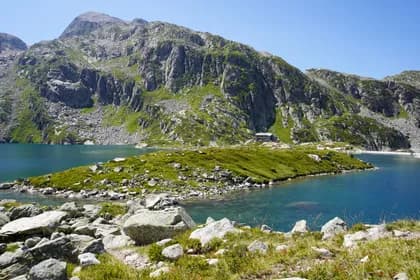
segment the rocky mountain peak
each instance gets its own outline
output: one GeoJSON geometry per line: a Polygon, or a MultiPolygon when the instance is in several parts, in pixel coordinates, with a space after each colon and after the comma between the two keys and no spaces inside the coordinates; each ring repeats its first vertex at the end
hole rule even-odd
{"type": "Polygon", "coordinates": [[[0,53],[7,50],[18,51],[23,51],[27,49],[27,44],[17,37],[13,35],[5,33],[0,33],[0,53]]]}
{"type": "Polygon", "coordinates": [[[106,14],[95,12],[86,12],[76,17],[64,31],[59,38],[65,38],[75,36],[84,35],[89,33],[105,25],[114,24],[126,24],[124,21],[118,18],[110,16],[106,14]]]}

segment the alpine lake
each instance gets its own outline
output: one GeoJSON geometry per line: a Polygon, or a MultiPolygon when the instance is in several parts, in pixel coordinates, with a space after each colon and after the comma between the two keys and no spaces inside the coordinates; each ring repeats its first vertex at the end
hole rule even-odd
{"type": "MultiPolygon", "coordinates": [[[[253,226],[264,224],[281,231],[288,231],[298,219],[307,219],[310,229],[318,229],[324,223],[335,216],[339,216],[350,224],[358,222],[369,223],[387,222],[404,218],[420,219],[420,159],[405,155],[357,154],[356,157],[375,165],[376,169],[358,172],[351,172],[338,175],[317,176],[283,182],[268,189],[233,194],[221,200],[210,200],[181,203],[196,222],[202,223],[210,216],[216,219],[224,217],[253,226]]],[[[155,151],[151,149],[137,149],[133,146],[59,145],[3,144],[0,148],[0,182],[60,171],[72,167],[106,161],[118,157],[125,157],[155,151]]],[[[57,205],[66,201],[59,198],[0,190],[0,199],[14,199],[24,202],[35,202],[47,205],[57,205]]]]}

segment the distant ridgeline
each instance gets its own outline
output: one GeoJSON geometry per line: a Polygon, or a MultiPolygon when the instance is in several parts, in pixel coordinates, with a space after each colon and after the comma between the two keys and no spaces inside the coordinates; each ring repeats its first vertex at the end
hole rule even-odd
{"type": "Polygon", "coordinates": [[[420,148],[420,72],[408,71],[393,77],[377,80],[325,70],[309,70],[305,74],[279,57],[257,51],[248,46],[214,35],[163,22],[147,22],[138,18],[128,22],[107,15],[89,12],[76,17],[57,40],[39,42],[29,48],[17,37],[0,33],[0,141],[28,143],[83,143],[90,140],[97,144],[144,143],[155,145],[218,145],[242,143],[254,138],[256,133],[268,132],[284,143],[316,142],[329,140],[347,142],[372,150],[420,148]]]}

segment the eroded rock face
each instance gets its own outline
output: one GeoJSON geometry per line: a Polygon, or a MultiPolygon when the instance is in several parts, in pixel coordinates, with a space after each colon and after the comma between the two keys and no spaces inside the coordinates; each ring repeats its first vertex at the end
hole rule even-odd
{"type": "Polygon", "coordinates": [[[195,226],[195,224],[191,217],[186,213],[184,209],[180,207],[168,208],[164,210],[152,211],[145,209],[138,210],[135,215],[128,218],[123,225],[123,231],[138,244],[149,244],[161,240],[165,238],[169,238],[179,233],[195,226]]]}
{"type": "Polygon", "coordinates": [[[228,233],[235,233],[240,231],[235,228],[233,222],[226,218],[222,219],[217,221],[211,222],[204,227],[195,230],[190,234],[190,239],[196,239],[200,240],[202,246],[206,245],[210,241],[215,238],[222,238],[228,233]]]}

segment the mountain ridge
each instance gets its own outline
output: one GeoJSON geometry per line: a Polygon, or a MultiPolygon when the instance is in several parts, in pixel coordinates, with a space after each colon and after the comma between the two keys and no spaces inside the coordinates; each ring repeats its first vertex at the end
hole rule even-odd
{"type": "MultiPolygon", "coordinates": [[[[363,98],[358,98],[314,71],[302,72],[279,57],[255,50],[251,47],[210,34],[163,22],[149,22],[139,19],[125,21],[106,15],[95,13],[85,13],[75,18],[58,39],[35,44],[18,56],[14,61],[17,77],[0,78],[15,82],[15,88],[9,89],[22,108],[22,96],[35,103],[40,112],[34,115],[10,114],[3,118],[3,138],[7,141],[30,142],[82,142],[89,140],[102,144],[146,142],[153,145],[172,143],[182,145],[218,145],[239,143],[253,138],[254,132],[273,131],[283,142],[301,142],[327,140],[349,141],[371,149],[389,149],[409,148],[410,144],[406,136],[417,137],[414,132],[418,131],[420,90],[405,83],[393,82],[394,86],[386,87],[383,81],[373,80],[368,91],[361,87],[363,98]],[[337,129],[335,116],[341,116],[348,122],[357,115],[357,123],[369,125],[373,130],[362,133],[354,139],[345,135],[342,128],[337,129]],[[405,120],[410,128],[397,130],[393,128],[392,118],[405,120]],[[380,89],[393,98],[391,103],[383,102],[380,89]],[[372,115],[360,115],[365,107],[372,115]],[[31,135],[22,131],[30,126],[31,135]],[[22,92],[30,92],[29,97],[25,97],[22,92]]],[[[364,81],[351,74],[352,80],[346,83],[349,88],[364,81]]]]}

